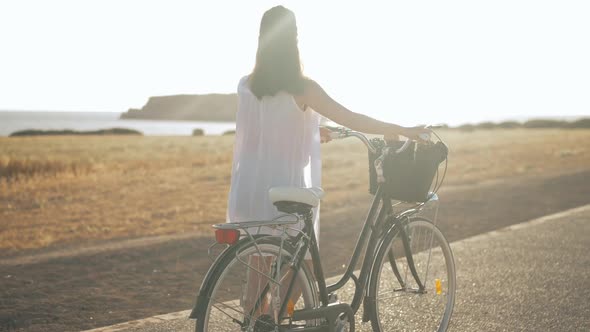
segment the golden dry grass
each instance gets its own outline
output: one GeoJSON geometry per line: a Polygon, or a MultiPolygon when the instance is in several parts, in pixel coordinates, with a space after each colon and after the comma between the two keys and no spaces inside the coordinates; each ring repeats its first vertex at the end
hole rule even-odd
{"type": "Polygon", "coordinates": [[[0,179],[11,181],[16,181],[20,179],[29,178],[37,176],[57,176],[64,173],[69,173],[75,175],[79,175],[89,173],[92,169],[92,165],[87,163],[71,162],[66,162],[58,160],[45,160],[25,159],[21,160],[9,159],[0,160],[0,179]]]}
{"type": "MultiPolygon", "coordinates": [[[[17,162],[20,176],[0,179],[0,251],[8,252],[63,244],[78,243],[115,238],[197,231],[209,231],[209,224],[223,221],[230,178],[233,137],[172,137],[90,136],[86,137],[30,137],[0,138],[0,171],[17,162]],[[47,171],[28,171],[38,165],[47,171]]],[[[524,175],[535,176],[590,169],[590,130],[486,130],[467,133],[455,131],[440,132],[451,148],[446,185],[460,185],[524,175]]],[[[367,192],[368,179],[366,149],[358,140],[351,139],[323,145],[323,186],[328,194],[323,204],[323,212],[354,204],[355,198],[367,192]]]]}

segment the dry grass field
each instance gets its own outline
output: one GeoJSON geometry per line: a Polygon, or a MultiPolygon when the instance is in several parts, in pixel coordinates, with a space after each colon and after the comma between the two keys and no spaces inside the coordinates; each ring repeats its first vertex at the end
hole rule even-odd
{"type": "MultiPolygon", "coordinates": [[[[224,220],[227,194],[230,178],[233,136],[212,137],[69,136],[65,137],[0,137],[0,252],[9,253],[52,246],[89,243],[100,240],[195,231],[210,232],[209,225],[224,220]]],[[[470,132],[444,131],[440,133],[451,148],[446,186],[466,185],[521,176],[535,176],[565,173],[590,169],[590,130],[531,129],[505,130],[494,129],[470,132]]],[[[323,186],[327,193],[322,211],[337,209],[352,204],[357,196],[367,191],[368,181],[366,148],[357,140],[349,139],[323,145],[323,186]]]]}

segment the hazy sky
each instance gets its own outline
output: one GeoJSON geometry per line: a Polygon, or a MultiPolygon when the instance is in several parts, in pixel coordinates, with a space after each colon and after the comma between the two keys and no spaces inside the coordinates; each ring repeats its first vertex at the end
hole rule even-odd
{"type": "Polygon", "coordinates": [[[590,1],[555,0],[433,1],[177,1],[117,0],[35,1],[0,1],[0,109],[119,111],[143,106],[149,96],[188,93],[234,92],[239,79],[253,68],[260,18],[265,10],[280,3],[294,10],[298,20],[300,48],[306,74],[320,83],[333,97],[352,110],[404,124],[440,122],[455,123],[539,115],[590,115],[590,1]]]}

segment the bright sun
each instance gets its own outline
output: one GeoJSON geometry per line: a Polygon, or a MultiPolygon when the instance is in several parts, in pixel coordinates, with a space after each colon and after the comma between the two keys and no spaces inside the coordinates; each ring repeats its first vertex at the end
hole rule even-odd
{"type": "MultiPolygon", "coordinates": [[[[536,115],[581,115],[590,113],[590,100],[586,97],[590,87],[590,44],[581,42],[590,30],[590,4],[585,1],[551,2],[502,0],[491,2],[463,1],[392,2],[380,1],[349,2],[339,1],[285,1],[281,3],[294,11],[298,19],[300,47],[305,73],[320,83],[333,97],[352,110],[402,124],[445,122],[450,124],[536,115]]],[[[171,1],[161,2],[131,1],[35,1],[1,2],[0,7],[0,30],[4,49],[0,56],[0,109],[33,109],[121,111],[143,105],[149,96],[185,93],[233,92],[240,77],[252,69],[256,47],[259,20],[264,11],[277,3],[273,1],[171,1]]]]}

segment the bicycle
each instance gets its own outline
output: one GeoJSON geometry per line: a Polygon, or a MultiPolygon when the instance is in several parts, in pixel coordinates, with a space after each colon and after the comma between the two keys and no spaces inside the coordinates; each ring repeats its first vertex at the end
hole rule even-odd
{"type": "MultiPolygon", "coordinates": [[[[436,213],[438,209],[438,173],[434,192],[429,193],[427,199],[407,207],[400,202],[392,200],[384,186],[382,163],[376,162],[376,174],[379,179],[373,200],[346,271],[335,284],[326,285],[313,226],[313,208],[318,205],[322,192],[316,189],[290,188],[272,188],[270,192],[271,199],[282,215],[273,220],[221,224],[215,225],[217,242],[212,245],[223,244],[227,247],[215,260],[202,283],[193,309],[189,318],[196,319],[195,328],[197,332],[238,331],[260,332],[281,331],[355,331],[355,313],[363,306],[362,322],[370,321],[373,331],[407,330],[412,331],[446,331],[453,312],[456,286],[454,261],[450,246],[436,224],[436,213]],[[337,302],[335,294],[350,280],[354,281],[354,295],[351,304],[337,302]],[[434,220],[425,219],[420,213],[428,208],[435,211],[434,220]],[[364,248],[365,253],[358,277],[354,270],[364,248]],[[312,267],[302,262],[308,249],[312,259],[312,267]],[[294,227],[303,221],[303,229],[294,227]]],[[[361,133],[338,127],[332,138],[356,137],[362,141],[376,159],[382,161],[390,153],[401,154],[411,145],[408,140],[400,148],[389,149],[382,139],[369,139],[361,133]]]]}

